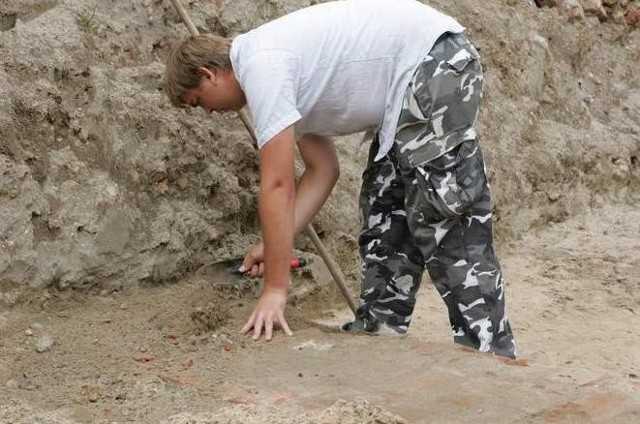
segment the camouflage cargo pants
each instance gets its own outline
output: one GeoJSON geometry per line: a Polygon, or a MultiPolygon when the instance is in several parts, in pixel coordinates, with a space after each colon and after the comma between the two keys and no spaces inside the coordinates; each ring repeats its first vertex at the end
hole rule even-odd
{"type": "Polygon", "coordinates": [[[415,73],[405,97],[394,148],[386,157],[377,162],[372,161],[378,148],[376,139],[372,145],[367,168],[364,172],[360,200],[363,226],[359,241],[362,260],[363,282],[358,316],[381,322],[401,333],[408,330],[425,266],[448,309],[455,342],[482,351],[515,358],[515,341],[505,313],[504,280],[493,246],[490,194],[482,153],[475,134],[474,125],[482,94],[482,73],[476,50],[460,35],[447,35],[438,42],[415,73]]]}

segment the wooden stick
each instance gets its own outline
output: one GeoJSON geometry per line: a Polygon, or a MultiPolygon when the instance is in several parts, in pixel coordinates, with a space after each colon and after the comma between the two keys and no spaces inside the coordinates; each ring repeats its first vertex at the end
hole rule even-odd
{"type": "Polygon", "coordinates": [[[180,0],[171,0],[174,7],[181,17],[189,32],[193,37],[199,34],[197,29],[190,18],[186,10],[180,0]]]}
{"type": "Polygon", "coordinates": [[[305,232],[312,241],[316,249],[323,260],[345,300],[354,314],[355,315],[357,307],[348,290],[342,273],[339,268],[335,263],[326,250],[322,242],[311,224],[308,224],[305,230],[305,232]]]}
{"type": "MultiPolygon", "coordinates": [[[[327,251],[312,225],[308,224],[304,231],[312,241],[316,249],[324,262],[347,303],[354,314],[356,311],[356,305],[347,288],[343,275],[327,251]]],[[[198,35],[198,31],[180,0],[170,0],[181,17],[189,32],[193,36],[198,35]]],[[[238,114],[240,118],[254,142],[254,145],[257,149],[257,140],[253,126],[248,116],[244,110],[239,110],[238,114]]]]}

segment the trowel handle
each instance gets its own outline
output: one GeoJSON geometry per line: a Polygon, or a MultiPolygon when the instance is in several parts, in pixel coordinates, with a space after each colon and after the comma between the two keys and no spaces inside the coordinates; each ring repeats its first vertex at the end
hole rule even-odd
{"type": "Polygon", "coordinates": [[[302,257],[293,257],[290,262],[290,266],[292,270],[295,269],[301,268],[306,266],[310,263],[309,262],[306,258],[302,257]]]}

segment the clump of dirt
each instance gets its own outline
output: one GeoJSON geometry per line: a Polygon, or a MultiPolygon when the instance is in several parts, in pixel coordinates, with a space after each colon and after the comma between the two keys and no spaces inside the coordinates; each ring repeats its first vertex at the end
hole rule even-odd
{"type": "Polygon", "coordinates": [[[397,415],[387,411],[380,407],[375,406],[363,399],[357,399],[353,401],[340,400],[325,410],[314,413],[309,413],[294,418],[281,413],[274,413],[266,414],[257,408],[245,407],[226,408],[214,414],[192,414],[186,413],[173,416],[162,422],[162,424],[205,424],[223,422],[227,424],[407,424],[406,420],[397,415]]]}
{"type": "Polygon", "coordinates": [[[215,331],[217,330],[228,322],[230,315],[227,307],[217,302],[209,302],[203,307],[198,307],[189,314],[190,318],[199,332],[215,331]]]}
{"type": "Polygon", "coordinates": [[[340,400],[326,410],[314,416],[309,416],[307,420],[303,419],[296,421],[296,423],[331,424],[404,424],[408,423],[404,419],[397,415],[387,411],[382,408],[372,405],[364,399],[357,399],[353,401],[340,400]]]}

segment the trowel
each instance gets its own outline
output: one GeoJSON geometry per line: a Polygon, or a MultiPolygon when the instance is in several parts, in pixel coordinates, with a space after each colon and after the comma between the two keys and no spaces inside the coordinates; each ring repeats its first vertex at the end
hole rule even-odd
{"type": "MultiPolygon", "coordinates": [[[[239,270],[244,258],[242,257],[233,257],[212,262],[204,265],[197,270],[195,274],[198,277],[206,277],[209,279],[216,280],[213,282],[235,283],[244,281],[250,277],[248,273],[244,273],[239,270]]],[[[310,263],[309,259],[302,257],[292,257],[290,261],[290,266],[291,270],[302,268],[306,266],[310,263]]]]}

